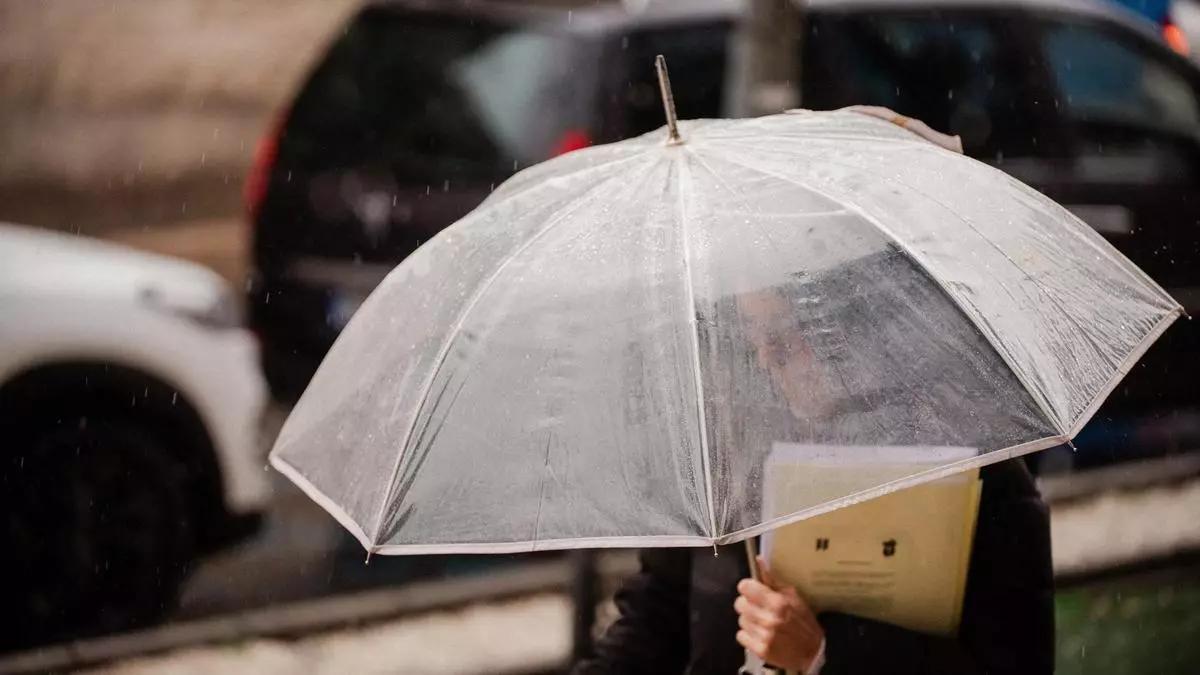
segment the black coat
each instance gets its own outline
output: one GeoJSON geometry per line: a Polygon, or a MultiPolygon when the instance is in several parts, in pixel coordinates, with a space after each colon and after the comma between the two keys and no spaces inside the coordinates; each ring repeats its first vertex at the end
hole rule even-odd
{"type": "MultiPolygon", "coordinates": [[[[826,613],[818,617],[826,633],[826,663],[821,675],[863,674],[1052,674],[1054,655],[1053,585],[1048,513],[1022,460],[1011,460],[982,469],[983,488],[960,629],[957,639],[934,637],[844,614],[826,613]]],[[[742,544],[721,549],[717,557],[711,549],[647,549],[641,553],[641,571],[625,582],[615,599],[621,616],[598,642],[594,658],[576,665],[575,675],[624,674],[735,674],[745,655],[735,640],[737,618],[733,608],[736,581],[749,575],[742,544]]]]}

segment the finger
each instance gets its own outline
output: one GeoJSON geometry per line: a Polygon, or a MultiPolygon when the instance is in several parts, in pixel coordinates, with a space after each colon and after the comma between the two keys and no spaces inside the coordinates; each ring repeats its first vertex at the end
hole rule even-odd
{"type": "Polygon", "coordinates": [[[788,587],[779,593],[785,597],[789,606],[801,614],[805,614],[815,616],[815,612],[804,597],[798,590],[793,587],[788,587]]]}
{"type": "Polygon", "coordinates": [[[761,640],[756,638],[745,631],[739,630],[735,637],[741,646],[750,651],[760,658],[766,660],[766,644],[761,640]]]}
{"type": "Polygon", "coordinates": [[[781,616],[790,610],[795,603],[789,596],[774,591],[759,582],[744,581],[739,585],[740,597],[745,598],[747,602],[768,612],[781,616]]]}
{"type": "Polygon", "coordinates": [[[754,605],[743,597],[739,597],[734,604],[734,608],[740,617],[744,616],[749,620],[757,624],[769,629],[779,626],[782,622],[782,617],[777,613],[768,609],[754,605]]]}
{"type": "Polygon", "coordinates": [[[761,556],[757,556],[758,563],[762,582],[773,590],[784,595],[795,602],[793,604],[811,613],[811,610],[803,597],[794,586],[780,582],[771,575],[769,571],[766,559],[761,556]]]}
{"type": "Polygon", "coordinates": [[[780,590],[780,585],[770,572],[767,561],[763,556],[759,555],[756,559],[758,564],[759,572],[762,582],[769,587],[776,590],[780,590]]]}
{"type": "Polygon", "coordinates": [[[765,626],[758,622],[748,615],[740,615],[738,621],[739,627],[757,639],[761,640],[765,643],[775,632],[772,628],[765,626]]]}
{"type": "Polygon", "coordinates": [[[744,579],[738,583],[737,589],[740,595],[746,598],[751,602],[760,606],[768,606],[775,601],[771,599],[778,594],[769,587],[761,582],[750,579],[744,579]]]}

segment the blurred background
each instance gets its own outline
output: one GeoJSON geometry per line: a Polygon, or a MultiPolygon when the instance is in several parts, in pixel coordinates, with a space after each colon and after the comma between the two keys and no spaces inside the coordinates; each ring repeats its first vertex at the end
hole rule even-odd
{"type": "MultiPolygon", "coordinates": [[[[1190,45],[1200,45],[1198,0],[901,0],[491,1],[349,0],[0,0],[0,524],[0,673],[95,668],[108,672],[558,672],[611,618],[610,592],[634,564],[630,552],[489,557],[374,558],[265,462],[274,433],[342,327],[387,271],[519,169],[568,151],[646,133],[663,124],[652,58],[666,54],[681,118],[745,116],[798,107],[886,106],[962,138],[966,153],[1008,172],[1070,208],[1158,281],[1194,314],[1200,313],[1200,70],[1190,45]]],[[[1053,513],[1060,672],[1185,673],[1200,659],[1200,328],[1184,319],[1168,330],[1075,442],[1029,458],[1053,513]]]]}

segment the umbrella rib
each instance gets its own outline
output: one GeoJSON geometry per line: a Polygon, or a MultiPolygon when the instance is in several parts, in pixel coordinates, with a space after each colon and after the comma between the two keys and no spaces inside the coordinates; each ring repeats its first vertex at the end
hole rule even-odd
{"type": "MultiPolygon", "coordinates": [[[[862,172],[878,179],[893,183],[905,188],[914,193],[919,195],[948,213],[972,231],[1030,283],[1077,331],[1084,341],[1101,360],[1108,362],[1109,367],[1114,369],[1118,366],[1102,349],[1091,334],[1084,330],[1075,317],[1063,307],[1060,301],[1046,289],[1045,285],[1014,260],[1011,255],[989,237],[985,235],[973,221],[932,195],[906,182],[895,179],[863,167],[832,160],[826,160],[831,164],[862,172]]],[[[1070,424],[1064,424],[1062,428],[1067,428],[1070,424]]]]}
{"type": "Polygon", "coordinates": [[[689,330],[692,347],[692,362],[697,411],[700,434],[700,445],[707,507],[709,516],[710,537],[717,538],[716,518],[712,488],[712,475],[706,414],[704,402],[696,303],[694,285],[691,267],[691,257],[685,192],[690,191],[691,183],[686,158],[691,155],[686,154],[678,157],[678,206],[683,252],[684,271],[689,330]]]}
{"type": "MultiPolygon", "coordinates": [[[[1147,286],[1157,293],[1160,298],[1186,314],[1179,302],[1143,270],[1122,255],[1112,255],[1118,252],[1106,242],[1088,225],[1068,209],[1055,201],[1049,200],[1048,208],[1056,209],[1075,225],[1070,231],[1075,237],[1111,263],[1121,268],[1133,280],[1147,286]]],[[[1000,171],[1002,177],[1006,179],[1015,189],[1032,198],[1039,198],[1043,195],[1024,183],[1010,175],[1000,171]]]]}
{"type": "MultiPolygon", "coordinates": [[[[1105,361],[1115,372],[1121,364],[1109,357],[1100,346],[1092,335],[1081,326],[1078,321],[1044,285],[1015,260],[993,240],[984,234],[972,220],[935,197],[906,182],[892,178],[866,168],[833,160],[828,160],[833,164],[860,171],[903,187],[921,196],[940,207],[963,224],[985,242],[1040,292],[1076,330],[1086,344],[1091,347],[1096,356],[1105,361]]],[[[1064,420],[1061,427],[1064,431],[1071,428],[1075,425],[1076,418],[1064,420]]],[[[1152,281],[1150,285],[1151,290],[1161,290],[1152,281]]],[[[1123,271],[1127,271],[1122,265],[1118,265],[1123,271]]]]}
{"type": "Polygon", "coordinates": [[[376,518],[372,541],[378,547],[388,503],[392,500],[402,462],[418,424],[428,396],[467,317],[478,302],[508,266],[522,253],[527,250],[549,232],[581,208],[586,199],[616,178],[626,178],[625,173],[604,178],[590,186],[583,195],[568,206],[559,210],[550,217],[549,222],[504,258],[492,273],[477,289],[460,312],[442,344],[416,403],[416,409],[401,442],[395,463],[389,475],[387,487],[376,518]]]}
{"type": "Polygon", "coordinates": [[[793,177],[778,173],[729,158],[724,159],[729,162],[764,175],[770,176],[818,194],[855,212],[867,222],[875,227],[926,273],[975,328],[991,347],[1030,396],[1043,415],[1065,441],[1067,431],[1064,424],[1052,412],[1052,408],[1038,389],[1034,387],[1014,364],[1008,354],[1003,350],[980,328],[978,323],[962,302],[937,275],[933,273],[923,257],[918,254],[876,217],[851,200],[831,194],[810,184],[804,183],[793,177]]]}

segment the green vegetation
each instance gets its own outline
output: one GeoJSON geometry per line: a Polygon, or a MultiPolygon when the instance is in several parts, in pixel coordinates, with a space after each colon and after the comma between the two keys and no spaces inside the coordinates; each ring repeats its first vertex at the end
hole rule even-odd
{"type": "Polygon", "coordinates": [[[1061,590],[1056,599],[1057,639],[1057,673],[1065,675],[1100,673],[1107,675],[1191,675],[1200,671],[1200,571],[1192,568],[1187,574],[1175,574],[1168,578],[1121,580],[1061,590]]]}

